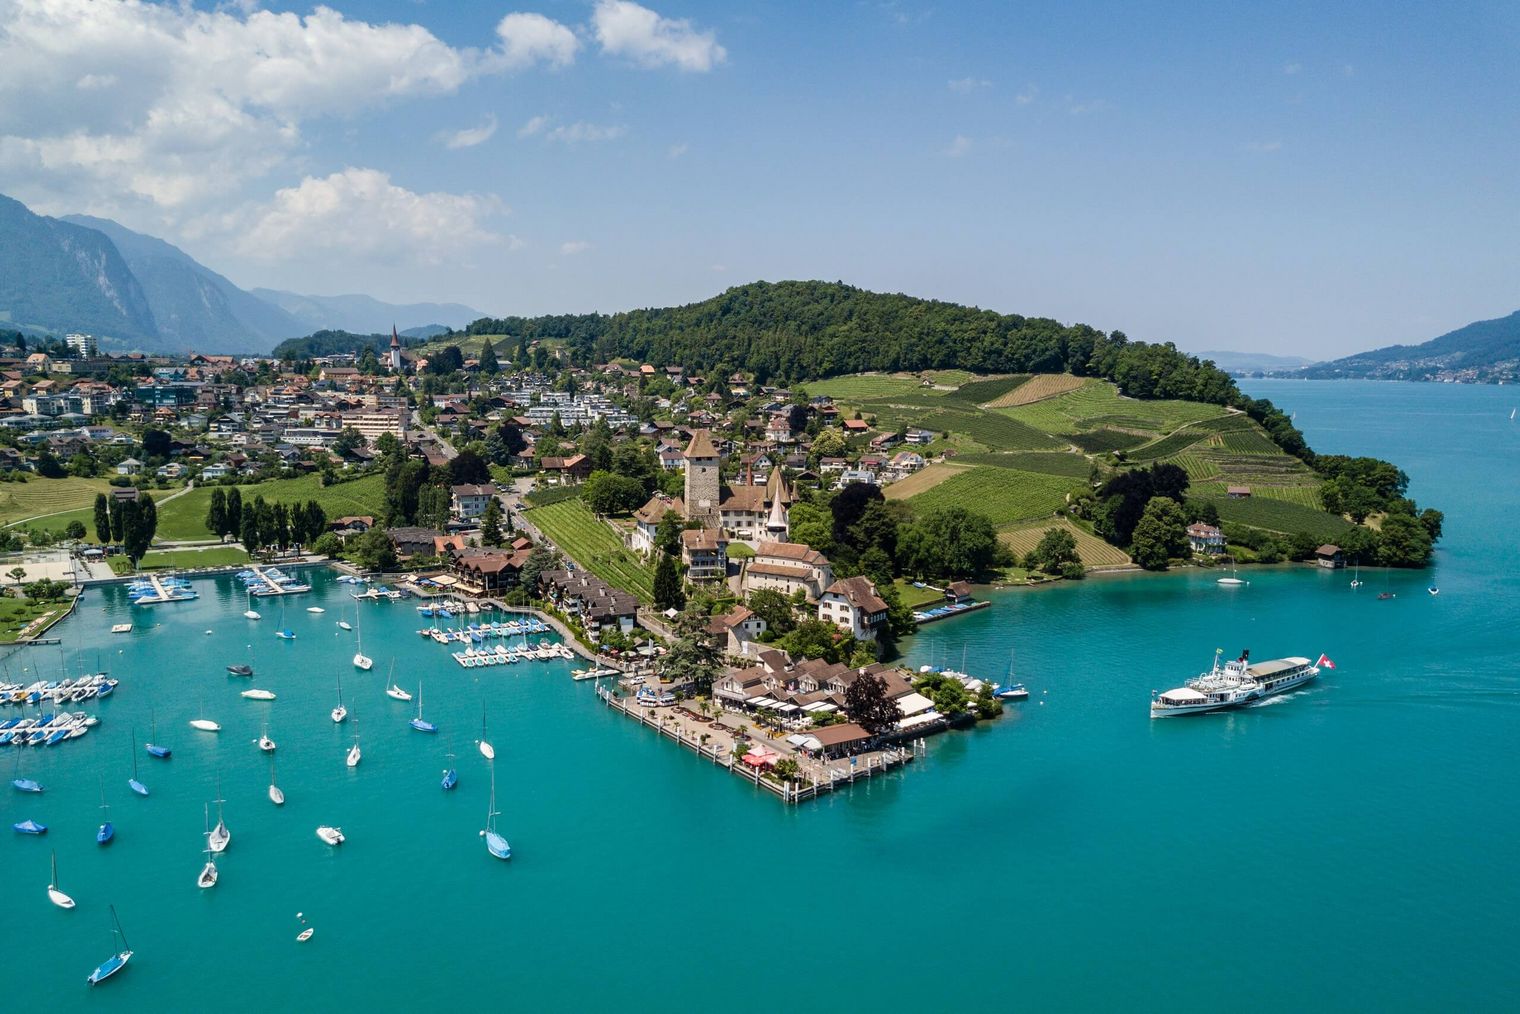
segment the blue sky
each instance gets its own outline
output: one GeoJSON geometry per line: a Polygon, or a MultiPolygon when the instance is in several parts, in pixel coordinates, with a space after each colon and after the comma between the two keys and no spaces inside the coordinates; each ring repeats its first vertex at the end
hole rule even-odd
{"type": "Polygon", "coordinates": [[[697,300],[752,279],[823,278],[1098,326],[1191,349],[1247,349],[1322,357],[1432,335],[1520,307],[1520,4],[1310,4],[698,3],[691,0],[555,0],[526,4],[380,2],[179,7],[105,0],[0,0],[0,189],[47,213],[94,212],[169,239],[239,283],[327,293],[360,290],[388,300],[458,300],[495,314],[617,309],[697,300]]]}

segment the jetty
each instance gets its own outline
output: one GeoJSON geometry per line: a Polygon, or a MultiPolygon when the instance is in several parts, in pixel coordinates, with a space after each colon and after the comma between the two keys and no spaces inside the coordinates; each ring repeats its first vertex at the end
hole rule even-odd
{"type": "Polygon", "coordinates": [[[193,590],[189,581],[183,578],[172,576],[161,577],[154,574],[150,574],[145,577],[134,580],[128,586],[128,596],[133,605],[145,605],[194,600],[200,596],[193,590]]]}
{"type": "Polygon", "coordinates": [[[310,591],[312,586],[308,583],[303,583],[274,567],[264,567],[257,565],[251,565],[244,570],[237,573],[237,577],[254,597],[269,597],[303,593],[310,591]]]}
{"type": "Polygon", "coordinates": [[[673,694],[659,693],[640,701],[623,697],[606,686],[597,685],[596,694],[607,707],[635,721],[737,777],[771,793],[786,804],[795,805],[900,768],[916,759],[923,740],[861,754],[844,760],[817,759],[792,752],[789,745],[780,742],[754,746],[741,758],[736,758],[735,744],[740,742],[737,730],[675,704],[673,694]],[[798,761],[799,777],[792,781],[769,777],[762,771],[784,755],[798,761]]]}
{"type": "Polygon", "coordinates": [[[96,698],[110,696],[119,682],[102,673],[92,675],[57,681],[40,680],[26,685],[18,683],[0,683],[0,705],[29,705],[77,703],[96,698]]]}
{"type": "Polygon", "coordinates": [[[98,723],[98,719],[83,712],[46,714],[33,718],[14,718],[0,723],[0,746],[53,746],[61,742],[83,737],[98,723]]]}

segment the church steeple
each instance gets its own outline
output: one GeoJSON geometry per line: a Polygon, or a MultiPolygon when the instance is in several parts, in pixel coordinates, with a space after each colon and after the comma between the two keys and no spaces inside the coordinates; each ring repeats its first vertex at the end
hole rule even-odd
{"type": "Polygon", "coordinates": [[[401,351],[401,345],[396,327],[393,321],[393,331],[389,349],[389,366],[393,371],[398,373],[402,371],[403,365],[401,351]]]}

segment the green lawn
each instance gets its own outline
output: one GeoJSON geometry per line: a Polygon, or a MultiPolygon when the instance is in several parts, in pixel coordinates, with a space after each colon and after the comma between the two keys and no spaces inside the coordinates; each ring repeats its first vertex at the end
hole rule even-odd
{"type": "Polygon", "coordinates": [[[930,588],[922,588],[914,587],[912,583],[899,577],[895,582],[902,604],[910,609],[918,609],[927,605],[942,604],[945,600],[944,593],[930,588]]]}
{"type": "Polygon", "coordinates": [[[28,481],[0,483],[0,525],[8,525],[27,518],[67,511],[85,510],[87,514],[91,512],[96,495],[110,488],[107,479],[87,479],[72,477],[53,479],[34,477],[28,481]]]}
{"type": "MultiPolygon", "coordinates": [[[[376,474],[323,488],[317,475],[271,481],[239,488],[245,502],[259,495],[269,502],[302,503],[313,498],[323,507],[329,519],[349,515],[369,515],[378,517],[384,513],[384,475],[376,474]]],[[[213,537],[204,523],[213,487],[199,487],[159,508],[157,538],[161,540],[193,540],[213,537]]]]}
{"type": "MultiPolygon", "coordinates": [[[[216,567],[242,564],[248,562],[249,556],[242,548],[234,546],[219,546],[202,549],[149,551],[140,562],[138,571],[165,570],[178,570],[205,567],[216,567]]],[[[131,573],[130,562],[123,557],[111,557],[109,562],[113,571],[119,575],[131,573]]]]}
{"type": "Polygon", "coordinates": [[[41,602],[26,598],[7,597],[0,598],[0,643],[13,643],[27,624],[49,611],[62,611],[68,607],[67,601],[41,602]]]}
{"type": "Polygon", "coordinates": [[[919,512],[954,506],[960,506],[988,517],[995,526],[1051,516],[1066,504],[1068,495],[1082,492],[1086,487],[1085,482],[1071,478],[988,466],[978,466],[953,476],[907,500],[919,512]]]}
{"type": "Polygon", "coordinates": [[[527,510],[524,516],[535,525],[561,550],[577,563],[615,587],[634,593],[645,603],[653,600],[652,568],[636,554],[624,546],[621,540],[607,524],[598,519],[582,500],[573,499],[527,510]]]}

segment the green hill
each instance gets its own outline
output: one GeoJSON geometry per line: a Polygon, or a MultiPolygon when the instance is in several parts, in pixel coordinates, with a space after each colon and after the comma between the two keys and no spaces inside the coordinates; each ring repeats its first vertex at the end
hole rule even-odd
{"type": "Polygon", "coordinates": [[[1313,379],[1349,379],[1430,380],[1445,376],[1474,382],[1513,383],[1520,379],[1520,310],[1504,317],[1472,323],[1419,345],[1395,345],[1308,367],[1292,375],[1313,379]]]}

